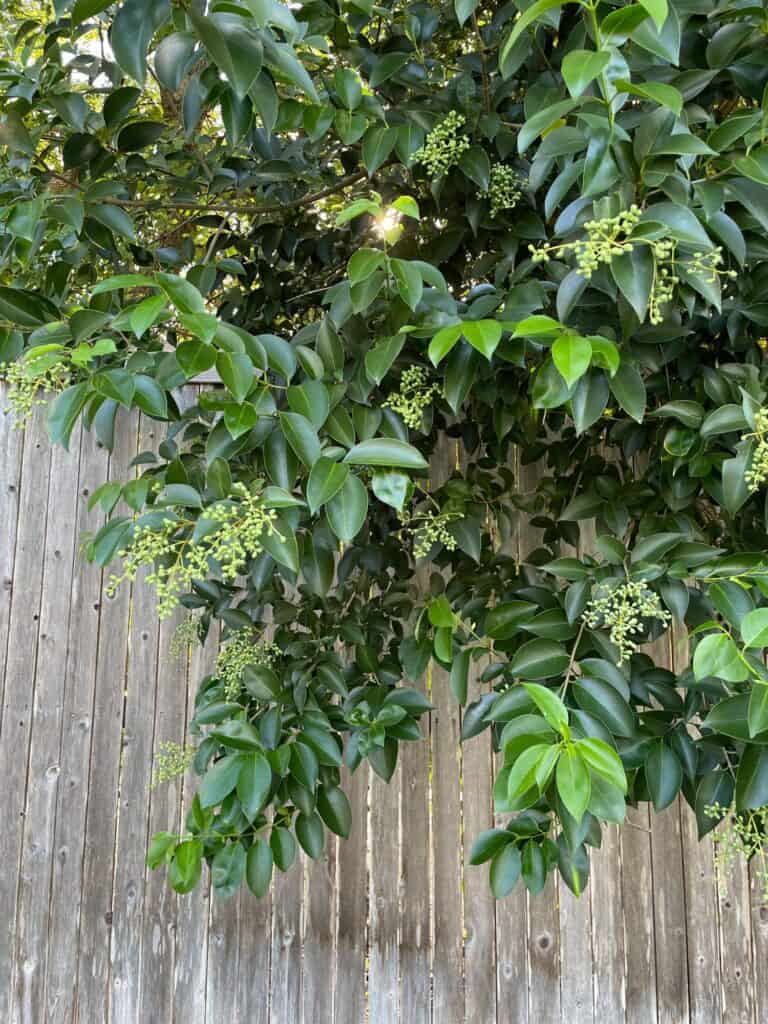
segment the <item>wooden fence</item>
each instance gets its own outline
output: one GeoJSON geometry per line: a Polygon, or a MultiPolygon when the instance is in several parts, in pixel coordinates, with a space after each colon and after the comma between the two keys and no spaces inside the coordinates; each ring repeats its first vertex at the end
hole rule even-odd
{"type": "MultiPolygon", "coordinates": [[[[431,678],[432,713],[426,743],[405,745],[397,772],[389,787],[362,770],[348,784],[356,828],[348,842],[332,842],[321,862],[304,862],[276,880],[269,898],[259,903],[246,891],[225,905],[211,900],[206,889],[180,899],[144,863],[149,834],[179,826],[194,780],[151,789],[152,754],[163,740],[182,742],[196,684],[216,656],[211,646],[193,651],[188,663],[168,654],[174,621],[159,626],[150,589],[124,587],[109,599],[101,572],[79,556],[79,536],[99,523],[86,507],[89,494],[106,479],[126,479],[132,456],[153,443],[151,423],[124,418],[111,456],[86,432],[75,431],[70,453],[48,446],[39,412],[24,434],[0,417],[0,676],[2,705],[0,751],[0,1021],[27,1024],[207,1024],[361,1024],[461,1024],[574,1024],[764,1022],[768,1020],[768,913],[758,908],[757,890],[743,866],[718,894],[711,842],[697,843],[692,815],[677,805],[650,819],[646,809],[632,813],[624,830],[608,829],[602,849],[594,855],[591,885],[581,901],[553,882],[537,900],[519,890],[498,905],[489,897],[486,869],[466,866],[472,837],[491,824],[492,755],[487,735],[459,748],[460,717],[441,672],[431,678]]],[[[521,550],[531,549],[534,531],[522,528],[521,550]]]]}

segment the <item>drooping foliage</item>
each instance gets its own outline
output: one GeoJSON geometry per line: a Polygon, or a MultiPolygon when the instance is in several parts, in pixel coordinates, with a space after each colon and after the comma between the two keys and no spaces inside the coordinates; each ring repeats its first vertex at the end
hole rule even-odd
{"type": "MultiPolygon", "coordinates": [[[[768,505],[768,300],[768,15],[763,5],[709,0],[514,3],[231,0],[56,0],[52,8],[7,4],[0,18],[0,349],[10,402],[21,423],[44,392],[51,440],[66,445],[78,418],[109,447],[117,423],[135,410],[168,426],[160,451],[139,456],[133,480],[110,480],[93,496],[108,518],[86,549],[99,565],[114,563],[113,587],[138,579],[157,588],[159,615],[187,609],[181,645],[222,629],[216,671],[200,682],[191,739],[200,784],[181,835],[157,835],[148,856],[180,893],[194,888],[207,861],[217,893],[228,896],[244,881],[259,896],[300,847],[318,857],[329,830],[345,837],[353,827],[341,766],[392,776],[400,742],[419,742],[430,662],[461,705],[464,743],[489,730],[501,755],[494,791],[500,826],[476,839],[472,862],[490,861],[491,888],[501,898],[521,879],[535,893],[553,869],[581,893],[605,822],[622,822],[627,802],[666,807],[682,792],[705,834],[728,815],[749,855],[762,855],[768,793],[768,505]],[[177,389],[212,370],[220,381],[183,406],[177,389]],[[679,663],[654,662],[644,643],[673,636],[679,663]],[[520,521],[541,531],[536,550],[516,549],[520,521]]],[[[190,750],[163,751],[159,776],[187,767],[190,750]]]]}

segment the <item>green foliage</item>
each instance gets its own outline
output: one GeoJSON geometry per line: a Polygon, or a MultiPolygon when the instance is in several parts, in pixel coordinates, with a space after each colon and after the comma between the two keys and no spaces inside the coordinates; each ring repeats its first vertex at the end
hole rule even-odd
{"type": "MultiPolygon", "coordinates": [[[[329,831],[345,838],[354,826],[342,776],[365,761],[385,780],[395,771],[400,743],[420,741],[429,662],[443,666],[462,712],[464,743],[488,729],[503,760],[493,791],[500,826],[477,837],[470,860],[489,864],[491,889],[501,899],[521,881],[535,895],[554,869],[580,894],[605,822],[623,822],[627,803],[665,808],[680,794],[694,808],[702,836],[729,815],[728,848],[763,858],[768,790],[768,503],[768,304],[768,27],[761,7],[652,1],[609,7],[584,0],[493,7],[466,0],[449,3],[266,3],[55,0],[54,12],[10,3],[0,16],[0,358],[12,408],[22,423],[45,392],[50,438],[66,446],[79,418],[109,448],[117,420],[136,410],[166,426],[160,450],[137,457],[135,479],[107,482],[92,498],[107,520],[87,541],[87,555],[102,566],[123,558],[113,585],[147,567],[164,615],[179,603],[193,615],[178,638],[177,652],[219,623],[225,632],[215,671],[200,683],[191,729],[200,784],[180,833],[155,836],[148,857],[179,893],[192,890],[208,864],[216,893],[227,898],[244,882],[259,897],[301,850],[319,857],[329,831]],[[655,664],[645,645],[673,629],[691,635],[691,664],[655,664]],[[214,370],[220,382],[185,407],[177,389],[214,370]],[[517,550],[521,520],[540,531],[535,550],[517,550]],[[513,467],[537,463],[543,472],[533,492],[513,467]]],[[[190,751],[182,745],[161,750],[157,778],[186,769],[190,751]]]]}

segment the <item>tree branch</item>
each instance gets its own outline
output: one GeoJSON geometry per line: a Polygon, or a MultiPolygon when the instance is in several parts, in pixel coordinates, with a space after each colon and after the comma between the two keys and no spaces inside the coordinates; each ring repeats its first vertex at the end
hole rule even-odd
{"type": "Polygon", "coordinates": [[[151,209],[176,209],[206,213],[235,214],[266,214],[285,210],[302,208],[342,191],[367,176],[367,171],[359,171],[340,179],[337,183],[289,202],[260,205],[250,204],[246,205],[236,204],[190,202],[164,199],[123,199],[115,197],[100,198],[97,202],[128,208],[151,209]]]}

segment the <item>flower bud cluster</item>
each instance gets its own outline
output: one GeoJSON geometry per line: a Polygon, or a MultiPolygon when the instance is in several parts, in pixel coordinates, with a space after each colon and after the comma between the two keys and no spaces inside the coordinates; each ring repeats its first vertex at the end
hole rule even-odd
{"type": "Polygon", "coordinates": [[[626,210],[613,217],[587,221],[584,225],[586,238],[550,247],[529,245],[533,263],[543,263],[549,260],[551,252],[555,251],[558,255],[570,252],[575,255],[578,272],[588,280],[601,264],[610,264],[614,256],[632,252],[633,244],[628,237],[639,222],[642,213],[638,206],[633,205],[626,210]]]}
{"type": "Polygon", "coordinates": [[[218,654],[214,673],[224,684],[224,695],[226,700],[234,702],[238,699],[242,689],[243,673],[248,666],[257,666],[272,667],[277,657],[281,655],[281,650],[274,643],[261,639],[254,627],[246,627],[232,633],[218,654]]]}
{"type": "Polygon", "coordinates": [[[512,168],[503,164],[496,164],[491,168],[489,189],[480,193],[482,197],[490,200],[490,214],[493,219],[502,211],[513,208],[521,198],[524,179],[512,168]]]}
{"type": "Polygon", "coordinates": [[[414,161],[423,165],[432,177],[440,177],[445,174],[458,163],[462,155],[470,146],[470,139],[460,131],[466,123],[465,117],[457,111],[451,110],[443,120],[427,136],[423,145],[415,154],[414,161]]]}
{"type": "Polygon", "coordinates": [[[671,621],[671,614],[662,607],[659,596],[642,581],[625,580],[614,586],[603,584],[595,597],[590,601],[584,614],[584,619],[588,627],[608,629],[611,642],[619,649],[619,664],[630,658],[638,646],[638,638],[645,630],[643,619],[654,618],[666,625],[671,621]]]}
{"type": "Polygon", "coordinates": [[[403,525],[403,533],[410,534],[413,541],[413,552],[416,560],[427,557],[435,544],[440,543],[449,551],[455,551],[458,543],[448,528],[450,523],[462,517],[458,513],[435,511],[420,512],[416,515],[411,515],[406,509],[398,513],[398,517],[403,525]]]}
{"type": "Polygon", "coordinates": [[[715,803],[704,808],[705,814],[722,822],[722,826],[712,833],[715,851],[715,865],[721,894],[725,895],[737,861],[742,858],[746,862],[751,862],[751,872],[757,884],[761,905],[768,908],[768,806],[764,805],[754,809],[738,812],[733,803],[728,807],[715,803]]]}
{"type": "Polygon", "coordinates": [[[123,560],[123,573],[110,576],[108,593],[113,594],[119,584],[125,580],[134,581],[142,566],[153,566],[145,581],[156,588],[160,619],[168,617],[178,604],[181,594],[189,590],[194,581],[206,578],[212,562],[218,566],[223,580],[231,584],[245,567],[248,560],[261,553],[261,536],[274,534],[275,511],[261,507],[259,494],[253,494],[240,482],[233,489],[240,500],[211,506],[205,510],[204,518],[216,524],[216,529],[193,542],[190,535],[195,523],[171,515],[159,525],[136,525],[129,546],[117,553],[123,560]]]}
{"type": "Polygon", "coordinates": [[[762,408],[755,414],[755,432],[745,436],[757,439],[757,443],[754,448],[750,466],[745,475],[745,480],[750,490],[754,491],[758,489],[768,480],[768,408],[762,408]]]}
{"type": "Polygon", "coordinates": [[[8,386],[6,397],[9,407],[7,411],[12,411],[14,416],[14,426],[19,429],[23,429],[32,414],[35,406],[45,405],[51,397],[63,391],[70,384],[70,374],[66,363],[62,360],[51,363],[47,360],[27,359],[20,359],[9,363],[0,363],[0,380],[4,380],[8,386]]]}
{"type": "Polygon", "coordinates": [[[188,653],[190,647],[200,643],[199,624],[199,617],[189,613],[176,627],[171,637],[169,645],[169,651],[172,657],[180,658],[188,653]]]}
{"type": "Polygon", "coordinates": [[[661,239],[652,246],[656,264],[656,271],[649,296],[648,313],[650,323],[654,325],[662,324],[664,318],[662,307],[672,300],[675,288],[679,283],[679,277],[675,275],[672,269],[674,265],[674,245],[672,241],[661,239]],[[670,265],[663,265],[662,261],[668,261],[670,265]]]}
{"type": "Polygon", "coordinates": [[[404,371],[401,377],[398,392],[389,395],[383,405],[390,408],[401,416],[405,424],[410,428],[415,430],[421,428],[424,410],[431,404],[434,397],[440,394],[440,388],[438,384],[429,384],[426,369],[418,366],[411,366],[404,371]]]}
{"type": "Polygon", "coordinates": [[[159,744],[155,757],[151,785],[152,790],[162,784],[169,782],[185,773],[191,765],[196,752],[196,747],[188,745],[182,745],[172,741],[164,741],[159,744]]]}
{"type": "Polygon", "coordinates": [[[655,326],[664,321],[662,308],[673,299],[675,288],[681,281],[676,268],[683,267],[690,273],[705,276],[708,283],[713,283],[720,277],[732,279],[738,275],[734,270],[720,269],[723,259],[722,247],[714,247],[707,251],[695,251],[690,260],[680,260],[677,256],[677,242],[668,236],[656,239],[650,237],[632,238],[632,233],[640,221],[641,211],[637,204],[613,217],[587,221],[584,225],[586,237],[575,241],[548,246],[529,244],[532,263],[547,263],[552,255],[560,257],[572,252],[576,259],[576,270],[588,281],[601,265],[610,265],[614,257],[628,254],[641,245],[646,246],[652,254],[654,270],[652,284],[648,298],[649,322],[655,326]]]}

